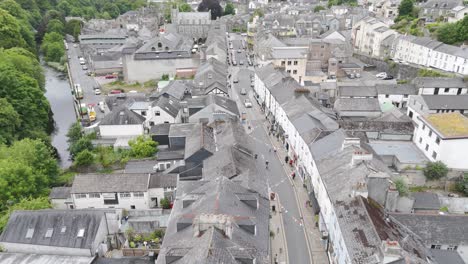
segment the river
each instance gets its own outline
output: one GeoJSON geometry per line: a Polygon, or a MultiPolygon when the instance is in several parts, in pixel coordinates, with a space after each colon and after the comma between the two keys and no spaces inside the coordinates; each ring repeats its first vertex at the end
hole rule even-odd
{"type": "Polygon", "coordinates": [[[52,144],[57,150],[60,157],[60,166],[63,168],[67,168],[71,165],[71,161],[69,159],[68,161],[69,155],[67,139],[66,135],[69,127],[76,121],[76,117],[73,104],[74,103],[69,83],[66,75],[55,70],[45,65],[43,65],[44,72],[46,80],[46,96],[51,106],[55,123],[55,130],[52,135],[52,144]]]}

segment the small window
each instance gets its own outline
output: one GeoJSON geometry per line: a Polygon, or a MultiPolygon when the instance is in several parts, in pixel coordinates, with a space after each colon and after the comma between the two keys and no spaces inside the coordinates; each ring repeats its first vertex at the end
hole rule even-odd
{"type": "Polygon", "coordinates": [[[293,74],[297,74],[297,70],[293,70],[293,74]]]}
{"type": "Polygon", "coordinates": [[[431,245],[431,249],[441,249],[441,245],[431,245]]]}
{"type": "Polygon", "coordinates": [[[428,151],[429,147],[429,146],[430,145],[426,144],[425,150],[428,151]]]}
{"type": "Polygon", "coordinates": [[[61,229],[60,233],[61,231],[61,233],[65,233],[67,228],[65,227],[67,226],[62,226],[61,229]]]}
{"type": "Polygon", "coordinates": [[[428,136],[431,137],[432,135],[432,130],[429,130],[428,136]]]}
{"type": "Polygon", "coordinates": [[[28,228],[26,235],[27,240],[28,239],[31,239],[34,233],[34,228],[28,228]]]}
{"type": "Polygon", "coordinates": [[[122,192],[124,193],[120,193],[120,198],[130,198],[131,196],[132,195],[128,192],[122,192]]]}
{"type": "Polygon", "coordinates": [[[141,198],[144,197],[144,193],[142,192],[135,192],[134,191],[133,196],[137,198],[141,198]]]}
{"type": "Polygon", "coordinates": [[[130,209],[136,209],[136,206],[134,205],[129,206],[132,208],[130,209]]]}
{"type": "Polygon", "coordinates": [[[79,229],[79,230],[77,234],[77,237],[81,238],[84,237],[85,230],[86,229],[83,228],[79,229]]]}
{"type": "Polygon", "coordinates": [[[425,126],[426,127],[424,123],[422,129],[423,130],[425,130],[425,126]]]}
{"type": "Polygon", "coordinates": [[[440,142],[440,138],[438,136],[435,141],[437,145],[438,144],[439,146],[440,142]]]}
{"type": "Polygon", "coordinates": [[[75,194],[75,198],[78,199],[82,199],[87,198],[87,195],[85,194],[75,194]]]}
{"type": "Polygon", "coordinates": [[[422,137],[420,137],[419,142],[420,143],[422,143],[422,137]]]}
{"type": "Polygon", "coordinates": [[[444,91],[446,93],[450,92],[449,91],[449,88],[445,88],[444,91]]]}
{"type": "Polygon", "coordinates": [[[298,65],[298,61],[294,61],[294,65],[298,65]]]}
{"type": "Polygon", "coordinates": [[[436,159],[437,157],[437,153],[434,151],[433,150],[432,157],[432,158],[436,159]]]}
{"type": "Polygon", "coordinates": [[[89,196],[89,198],[100,198],[100,194],[98,193],[90,193],[89,196]]]}
{"type": "Polygon", "coordinates": [[[141,115],[143,116],[146,116],[146,111],[141,111],[141,115]]]}
{"type": "Polygon", "coordinates": [[[160,111],[155,111],[155,116],[160,116],[160,111]]]}
{"type": "Polygon", "coordinates": [[[53,228],[48,228],[45,234],[46,239],[47,238],[50,238],[52,236],[53,232],[53,228]]]}
{"type": "Polygon", "coordinates": [[[458,249],[458,246],[454,245],[449,245],[447,248],[447,250],[451,250],[454,251],[458,249]]]}
{"type": "Polygon", "coordinates": [[[291,65],[291,61],[289,61],[288,60],[287,65],[291,65]]]}
{"type": "Polygon", "coordinates": [[[387,94],[386,93],[385,98],[389,98],[389,95],[387,94]]]}
{"type": "Polygon", "coordinates": [[[408,94],[404,94],[404,98],[408,98],[409,95],[408,94]]]}

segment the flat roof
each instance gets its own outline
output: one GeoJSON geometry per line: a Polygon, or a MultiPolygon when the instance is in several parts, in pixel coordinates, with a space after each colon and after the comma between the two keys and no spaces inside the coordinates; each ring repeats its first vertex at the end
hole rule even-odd
{"type": "Polygon", "coordinates": [[[374,151],[380,156],[394,156],[402,163],[410,163],[415,164],[413,163],[421,164],[427,162],[428,160],[422,152],[415,146],[413,142],[405,141],[373,141],[369,143],[369,144],[374,151]]]}
{"type": "Polygon", "coordinates": [[[448,113],[430,114],[422,117],[426,122],[436,130],[442,137],[447,138],[461,138],[468,137],[468,118],[461,114],[462,113],[454,112],[452,113],[448,113]]]}

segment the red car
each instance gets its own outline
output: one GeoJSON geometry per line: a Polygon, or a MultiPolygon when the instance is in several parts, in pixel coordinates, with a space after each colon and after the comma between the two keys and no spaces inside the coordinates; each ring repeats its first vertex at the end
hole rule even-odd
{"type": "Polygon", "coordinates": [[[117,78],[117,76],[109,74],[110,75],[106,75],[105,78],[106,79],[112,79],[117,78]]]}
{"type": "Polygon", "coordinates": [[[112,90],[111,89],[110,94],[119,94],[123,92],[120,90],[112,90]]]}

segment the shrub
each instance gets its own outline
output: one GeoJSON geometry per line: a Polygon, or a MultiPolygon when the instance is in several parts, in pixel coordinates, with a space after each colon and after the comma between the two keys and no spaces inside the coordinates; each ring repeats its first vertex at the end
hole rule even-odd
{"type": "Polygon", "coordinates": [[[152,237],[161,239],[162,238],[164,237],[164,231],[160,229],[157,229],[159,230],[155,230],[152,234],[152,237]]]}
{"type": "Polygon", "coordinates": [[[162,208],[165,209],[170,209],[170,201],[166,198],[162,198],[164,199],[161,199],[160,203],[162,208]]]}
{"type": "Polygon", "coordinates": [[[423,172],[427,179],[432,180],[434,180],[442,178],[447,176],[448,172],[448,168],[445,164],[440,161],[436,161],[438,162],[429,162],[423,170],[423,172]]]}
{"type": "Polygon", "coordinates": [[[400,177],[394,181],[395,185],[396,188],[399,193],[399,195],[404,196],[405,196],[409,193],[409,189],[404,179],[400,177]]]}
{"type": "Polygon", "coordinates": [[[87,150],[83,150],[82,152],[78,153],[75,159],[75,164],[79,166],[87,166],[91,165],[94,161],[94,155],[91,151],[87,150]]]}
{"type": "Polygon", "coordinates": [[[129,244],[130,248],[135,248],[135,242],[131,241],[129,244]]]}
{"type": "Polygon", "coordinates": [[[449,210],[447,206],[443,206],[445,207],[441,207],[440,210],[442,212],[448,212],[449,210]]]}
{"type": "Polygon", "coordinates": [[[456,183],[455,187],[456,191],[463,193],[466,196],[468,196],[468,173],[465,173],[461,179],[456,183]]]}

